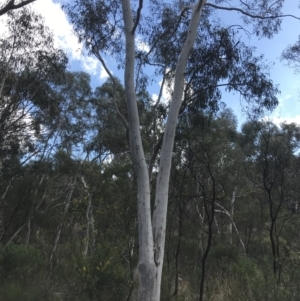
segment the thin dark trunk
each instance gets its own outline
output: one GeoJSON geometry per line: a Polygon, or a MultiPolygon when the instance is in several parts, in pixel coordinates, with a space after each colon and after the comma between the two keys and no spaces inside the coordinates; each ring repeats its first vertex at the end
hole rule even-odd
{"type": "Polygon", "coordinates": [[[212,204],[211,209],[211,218],[210,216],[208,227],[209,225],[208,234],[208,240],[206,248],[202,258],[201,268],[202,268],[201,272],[200,289],[199,301],[203,301],[204,287],[205,278],[206,274],[206,261],[211,247],[212,241],[212,230],[214,218],[214,207],[212,204]]]}

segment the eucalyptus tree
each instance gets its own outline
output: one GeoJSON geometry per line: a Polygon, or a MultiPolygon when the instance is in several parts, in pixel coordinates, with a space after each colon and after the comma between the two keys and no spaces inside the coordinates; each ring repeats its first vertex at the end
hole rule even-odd
{"type": "Polygon", "coordinates": [[[278,284],[286,280],[285,275],[286,270],[284,256],[284,248],[289,247],[287,241],[284,247],[282,244],[285,228],[298,209],[298,204],[299,192],[296,184],[299,180],[299,168],[300,128],[295,124],[283,124],[279,127],[270,122],[249,122],[243,125],[241,137],[241,144],[244,151],[245,168],[247,173],[247,176],[258,190],[257,198],[259,199],[261,206],[261,215],[264,223],[264,227],[268,232],[271,247],[272,261],[272,269],[278,284]]]}
{"type": "Polygon", "coordinates": [[[64,74],[67,61],[65,54],[54,47],[54,42],[49,29],[44,26],[41,17],[32,12],[27,8],[9,13],[6,23],[6,31],[0,39],[0,146],[1,153],[0,156],[2,165],[13,156],[36,154],[37,150],[36,143],[42,135],[41,126],[47,122],[45,118],[51,115],[57,106],[50,94],[51,86],[56,85],[61,81],[64,74]]]}
{"type": "Polygon", "coordinates": [[[22,167],[31,159],[42,153],[41,142],[45,134],[44,130],[49,121],[57,104],[49,92],[51,87],[60,83],[65,71],[67,60],[65,54],[54,47],[54,42],[50,32],[44,25],[41,17],[27,8],[9,12],[6,21],[6,29],[0,39],[0,172],[1,182],[0,186],[1,196],[0,204],[1,208],[1,228],[0,233],[2,243],[6,244],[14,239],[26,225],[30,225],[34,213],[42,205],[37,197],[44,185],[45,176],[41,175],[31,176],[22,167]],[[28,191],[24,192],[23,197],[13,197],[14,191],[18,191],[19,184],[27,182],[23,177],[25,173],[31,181],[34,186],[28,185],[28,191]],[[29,198],[30,191],[36,192],[29,198]],[[12,196],[13,201],[9,202],[12,196]]]}
{"type": "MultiPolygon", "coordinates": [[[[279,31],[282,18],[281,12],[284,1],[273,2],[262,0],[251,3],[240,1],[230,6],[222,6],[220,1],[182,1],[171,3],[164,1],[154,1],[133,3],[129,0],[113,1],[76,0],[74,5],[65,6],[80,41],[84,43],[90,54],[95,55],[103,65],[113,83],[114,79],[104,56],[108,55],[114,57],[120,69],[124,70],[125,97],[127,105],[128,120],[117,106],[116,98],[112,97],[112,103],[115,107],[115,112],[128,132],[130,153],[135,167],[138,191],[137,196],[139,243],[139,262],[138,267],[140,300],[159,300],[164,253],[169,181],[176,126],[179,112],[195,102],[205,106],[209,105],[217,107],[221,97],[219,86],[225,86],[230,91],[238,91],[255,113],[261,112],[263,108],[272,109],[277,105],[276,95],[278,91],[266,74],[267,70],[262,58],[253,56],[253,50],[245,45],[238,37],[238,28],[235,23],[228,27],[221,26],[215,16],[216,10],[235,11],[242,15],[243,22],[252,27],[256,36],[269,38],[279,31]],[[159,76],[163,79],[161,87],[166,86],[170,93],[169,102],[166,107],[163,125],[163,135],[156,138],[159,152],[154,152],[152,157],[147,160],[141,134],[141,128],[138,110],[137,93],[142,90],[146,90],[149,84],[159,76]],[[159,164],[157,168],[154,207],[151,215],[151,189],[149,177],[153,172],[151,162],[159,158],[159,164]],[[152,76],[147,74],[149,70],[153,70],[152,76]],[[219,72],[213,72],[217,67],[219,72]]],[[[158,97],[157,105],[161,103],[162,87],[158,97]]]]}
{"type": "MultiPolygon", "coordinates": [[[[97,120],[94,121],[94,127],[96,130],[96,135],[90,142],[87,149],[94,152],[106,153],[110,155],[115,159],[119,158],[123,156],[129,155],[129,150],[128,131],[124,127],[121,120],[115,116],[115,106],[113,103],[115,100],[118,107],[118,111],[125,117],[123,121],[128,122],[127,113],[127,109],[125,99],[125,90],[121,83],[117,78],[113,77],[112,79],[108,79],[104,84],[96,88],[93,94],[92,100],[97,120]]],[[[151,124],[153,113],[151,107],[151,97],[145,90],[137,94],[140,119],[143,120],[142,136],[146,147],[149,149],[151,142],[151,124]]]]}
{"type": "Polygon", "coordinates": [[[292,45],[288,46],[288,48],[283,51],[282,55],[282,59],[288,61],[289,65],[290,65],[295,68],[295,69],[298,73],[300,69],[300,36],[299,36],[297,41],[292,45]]]}
{"type": "MultiPolygon", "coordinates": [[[[216,116],[205,114],[199,110],[189,108],[180,119],[175,140],[175,147],[176,155],[173,161],[173,172],[171,172],[171,194],[170,199],[174,203],[173,196],[178,200],[179,214],[177,218],[180,224],[178,232],[185,238],[180,237],[182,248],[181,253],[184,252],[184,241],[189,241],[189,249],[194,244],[194,259],[189,255],[187,260],[189,269],[194,271],[193,277],[200,279],[199,300],[205,299],[204,286],[205,281],[209,286],[210,280],[207,271],[211,269],[209,262],[210,251],[217,245],[226,245],[226,237],[228,245],[232,245],[233,236],[241,247],[241,252],[245,253],[245,247],[233,215],[237,192],[244,188],[240,180],[242,175],[241,162],[241,152],[237,142],[236,119],[230,110],[226,109],[216,116]],[[174,179],[173,173],[182,175],[182,180],[174,179]],[[193,225],[187,225],[186,220],[190,220],[193,225]],[[182,234],[184,228],[188,228],[183,235],[182,234]],[[176,181],[175,188],[172,184],[176,181]],[[189,263],[191,259],[193,266],[189,263]]],[[[187,272],[185,267],[180,266],[180,270],[185,270],[185,276],[180,272],[182,278],[187,278],[191,271],[187,272]]],[[[191,288],[193,280],[189,283],[191,288]]],[[[176,281],[174,287],[178,287],[176,281]]],[[[172,223],[177,223],[173,219],[172,223]]]]}
{"type": "MultiPolygon", "coordinates": [[[[67,58],[61,50],[55,48],[52,34],[44,24],[42,18],[27,8],[12,12],[8,13],[6,21],[6,31],[0,39],[0,176],[1,180],[0,189],[0,240],[3,245],[9,244],[25,233],[28,226],[28,242],[35,225],[35,218],[45,212],[45,207],[50,206],[51,193],[47,193],[49,188],[56,181],[50,181],[55,155],[62,149],[71,155],[83,153],[93,125],[92,121],[93,117],[90,99],[92,95],[89,76],[81,72],[66,72],[67,58]],[[24,185],[24,193],[19,193],[24,185]]],[[[62,178],[63,188],[57,189],[55,199],[64,189],[68,189],[75,182],[73,178],[71,182],[62,178]]],[[[53,255],[57,247],[53,247],[53,255]]],[[[70,173],[74,172],[70,167],[70,173]]]]}

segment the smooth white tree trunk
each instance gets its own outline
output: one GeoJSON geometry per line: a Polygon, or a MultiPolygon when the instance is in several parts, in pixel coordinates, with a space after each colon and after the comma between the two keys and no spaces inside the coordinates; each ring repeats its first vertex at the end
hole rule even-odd
{"type": "Polygon", "coordinates": [[[141,136],[138,110],[135,89],[134,71],[135,65],[135,38],[132,30],[134,25],[133,22],[132,9],[130,4],[130,0],[122,0],[122,4],[126,41],[126,55],[125,72],[124,76],[125,80],[125,89],[128,112],[130,149],[137,176],[137,183],[138,193],[137,197],[138,213],[139,252],[139,261],[138,265],[139,277],[139,300],[155,300],[154,293],[158,288],[156,285],[156,267],[154,262],[153,241],[151,219],[150,196],[150,186],[147,166],[144,153],[141,136]]]}
{"type": "Polygon", "coordinates": [[[160,301],[160,290],[164,255],[166,224],[169,184],[173,147],[178,116],[183,94],[184,84],[184,74],[186,69],[187,61],[195,40],[200,19],[202,9],[207,0],[201,0],[197,2],[193,8],[190,24],[188,30],[186,39],[179,57],[175,74],[174,87],[173,95],[167,120],[161,153],[159,169],[156,186],[155,204],[153,214],[153,219],[151,222],[150,190],[149,176],[141,136],[139,119],[135,89],[135,38],[133,30],[134,25],[130,0],[122,0],[122,6],[125,29],[126,45],[126,56],[124,80],[129,122],[129,135],[131,155],[133,160],[137,176],[138,196],[137,194],[138,212],[139,254],[138,273],[139,271],[139,301],[160,301]]]}
{"type": "Polygon", "coordinates": [[[231,206],[230,211],[231,221],[229,225],[230,241],[231,246],[233,243],[233,223],[234,207],[236,195],[236,187],[234,187],[234,190],[232,194],[231,202],[231,206]]]}
{"type": "MultiPolygon", "coordinates": [[[[154,243],[157,248],[157,255],[156,261],[159,263],[158,268],[158,281],[160,286],[161,280],[164,255],[165,242],[166,224],[168,200],[169,184],[171,166],[175,135],[178,117],[183,95],[184,87],[184,76],[190,52],[194,44],[201,16],[201,12],[206,0],[202,0],[197,2],[193,9],[192,15],[185,42],[182,48],[177,64],[174,81],[174,88],[165,130],[160,159],[159,172],[157,177],[156,188],[155,202],[153,216],[153,227],[154,243]]],[[[160,289],[155,300],[160,300],[160,289]]]]}
{"type": "Polygon", "coordinates": [[[89,246],[91,251],[92,251],[94,247],[94,222],[92,204],[92,194],[89,192],[88,187],[83,176],[81,176],[81,181],[88,196],[88,202],[86,212],[86,228],[85,245],[83,253],[83,256],[86,257],[88,253],[89,248],[89,246]],[[91,240],[90,237],[90,235],[91,236],[91,240]],[[91,231],[91,235],[90,234],[91,231]]]}

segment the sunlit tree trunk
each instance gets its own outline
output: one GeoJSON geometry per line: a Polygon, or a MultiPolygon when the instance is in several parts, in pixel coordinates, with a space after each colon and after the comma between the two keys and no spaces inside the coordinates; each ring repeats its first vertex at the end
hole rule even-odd
{"type": "Polygon", "coordinates": [[[169,182],[173,147],[178,116],[183,94],[184,86],[184,74],[186,69],[187,61],[195,40],[202,10],[206,0],[198,1],[193,8],[191,19],[185,42],[178,60],[175,74],[174,89],[164,135],[161,153],[159,171],[157,178],[156,189],[155,204],[153,214],[153,219],[151,222],[150,193],[150,187],[148,169],[145,159],[144,151],[141,138],[140,127],[135,90],[135,44],[134,25],[130,0],[122,0],[123,15],[125,26],[126,48],[126,57],[124,78],[128,113],[130,146],[131,154],[134,164],[137,176],[138,196],[137,194],[138,212],[139,254],[139,262],[138,266],[139,276],[139,300],[144,301],[160,301],[160,291],[164,253],[167,209],[169,182]]]}

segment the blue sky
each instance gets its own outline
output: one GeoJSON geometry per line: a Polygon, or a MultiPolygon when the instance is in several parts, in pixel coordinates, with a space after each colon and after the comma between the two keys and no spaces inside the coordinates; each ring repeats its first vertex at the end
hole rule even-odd
{"type": "MultiPolygon", "coordinates": [[[[285,61],[281,61],[280,59],[282,51],[289,45],[295,43],[300,33],[300,21],[292,18],[287,17],[283,19],[281,31],[271,39],[258,39],[255,35],[251,35],[249,39],[244,40],[247,45],[256,47],[256,55],[264,54],[265,58],[270,62],[270,76],[274,83],[278,85],[281,93],[278,97],[279,101],[279,105],[273,113],[266,117],[277,123],[283,122],[283,121],[300,123],[300,75],[295,73],[293,69],[289,67],[285,61]]],[[[227,104],[227,106],[233,108],[235,113],[238,117],[240,124],[245,121],[245,116],[242,114],[239,100],[239,96],[235,95],[224,94],[224,99],[227,104]]],[[[300,17],[300,10],[296,1],[286,0],[283,10],[283,14],[294,14],[300,17]]],[[[224,24],[228,25],[239,22],[238,13],[225,11],[220,13],[220,16],[224,24]]]]}
{"type": "MultiPolygon", "coordinates": [[[[281,62],[280,57],[282,52],[289,44],[293,44],[297,39],[300,32],[300,21],[290,18],[284,18],[282,25],[282,31],[270,40],[266,39],[259,40],[253,35],[248,39],[243,40],[250,46],[254,46],[257,48],[256,55],[264,54],[266,59],[270,61],[271,68],[270,71],[271,78],[275,84],[278,84],[281,91],[279,98],[279,106],[272,114],[266,117],[278,123],[283,121],[300,123],[300,79],[299,75],[295,74],[293,69],[287,66],[286,62],[281,62]]],[[[70,69],[76,71],[83,70],[91,75],[93,86],[101,85],[106,79],[107,75],[98,61],[94,58],[85,56],[81,45],[77,43],[77,39],[72,31],[72,28],[60,7],[61,4],[65,4],[68,0],[38,0],[31,6],[37,11],[43,15],[46,23],[54,33],[58,47],[60,47],[67,52],[70,60],[70,69]]],[[[245,121],[245,116],[241,113],[240,99],[238,95],[223,93],[223,100],[227,105],[233,109],[239,120],[240,124],[245,121]]],[[[239,14],[236,12],[221,11],[220,16],[225,25],[234,23],[239,24],[239,14]]],[[[284,9],[284,14],[295,14],[300,16],[300,11],[295,0],[287,0],[284,9]]],[[[116,69],[117,64],[110,58],[106,58],[106,62],[110,70],[117,76],[122,78],[123,74],[116,69]]],[[[151,86],[150,94],[159,94],[159,79],[156,85],[151,86]]]]}

